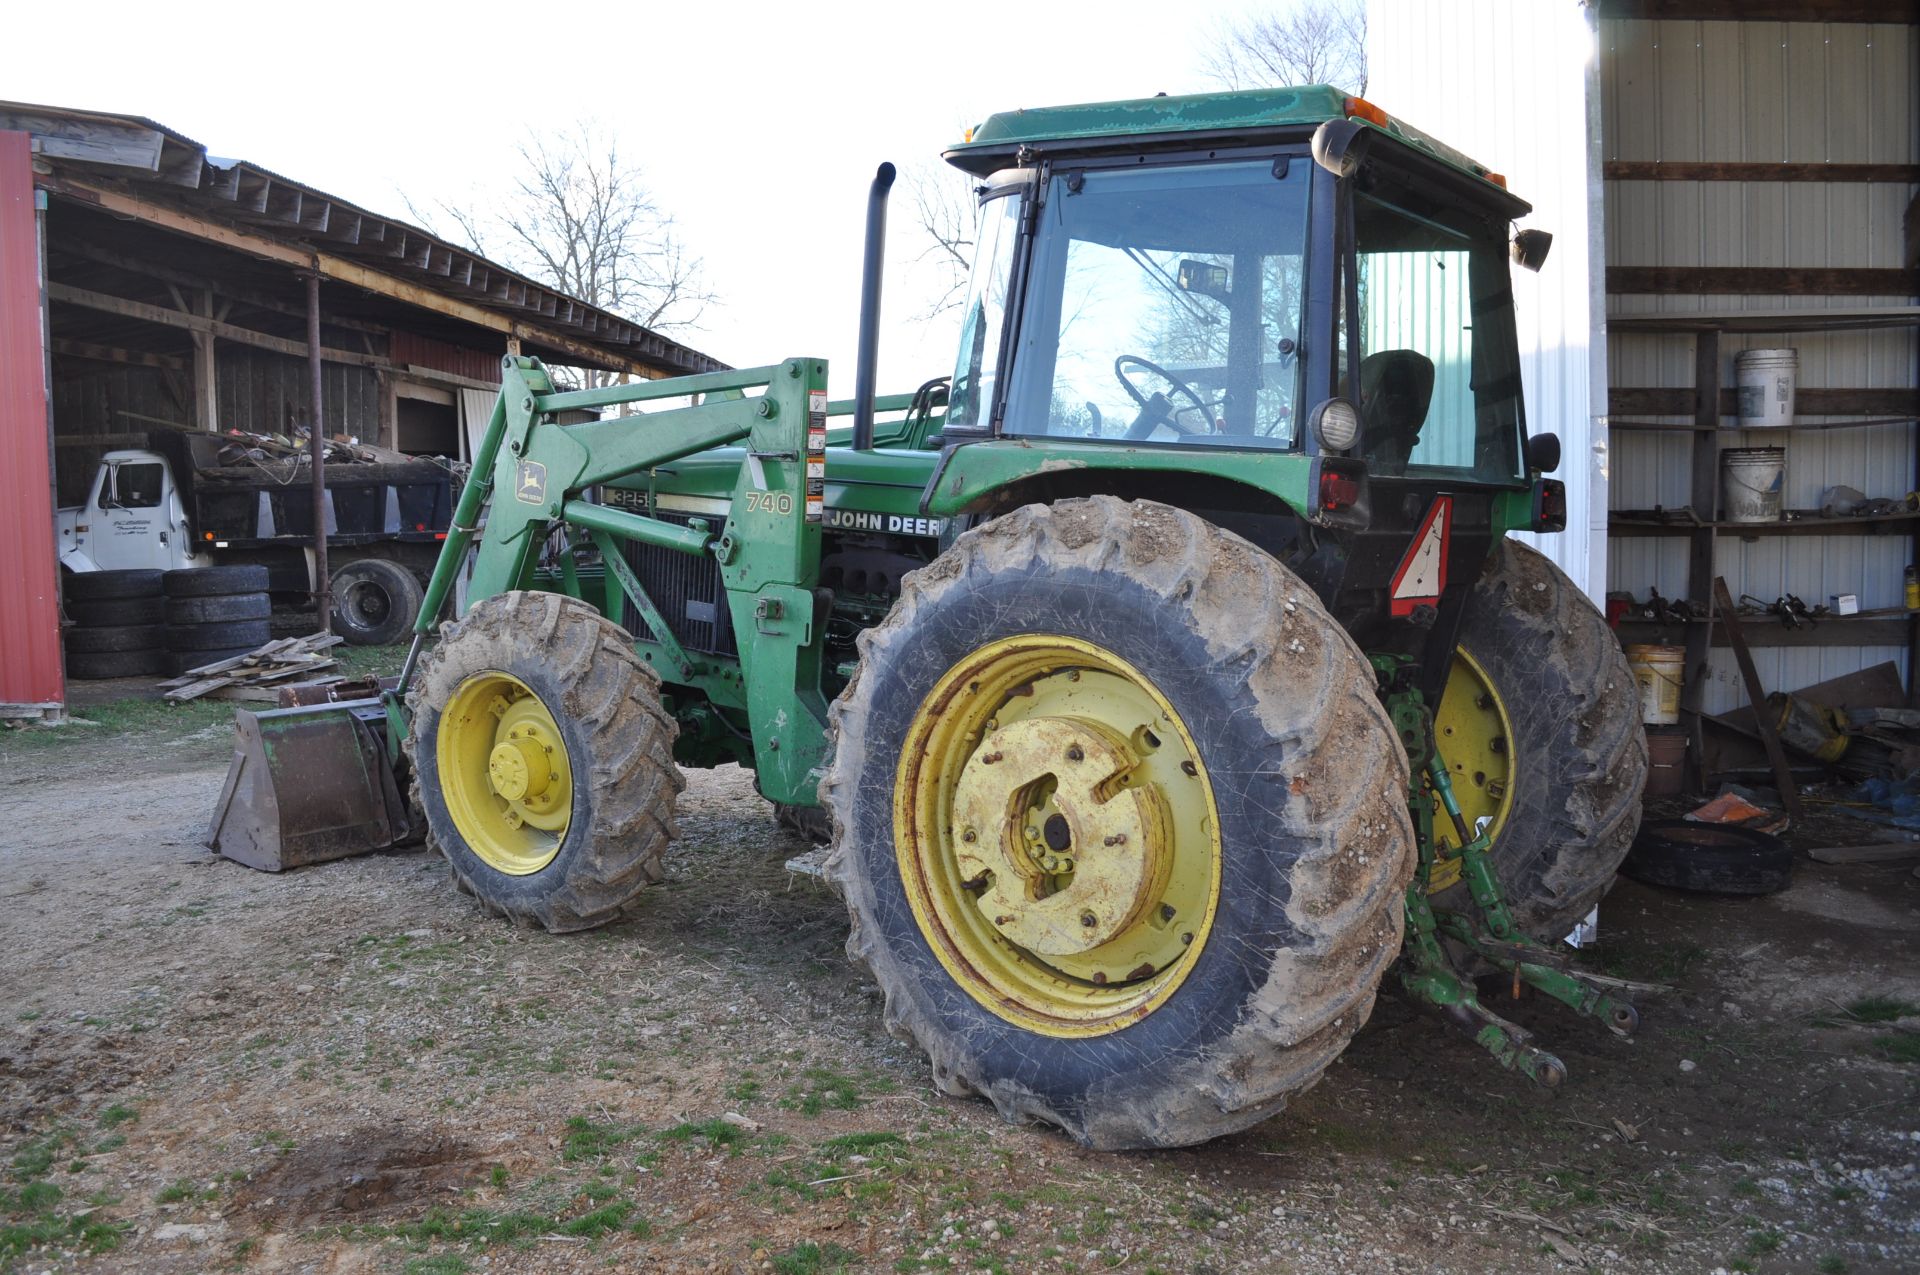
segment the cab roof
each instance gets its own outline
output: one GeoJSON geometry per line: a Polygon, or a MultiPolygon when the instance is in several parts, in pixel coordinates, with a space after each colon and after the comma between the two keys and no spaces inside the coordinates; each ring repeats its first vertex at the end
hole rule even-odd
{"type": "Polygon", "coordinates": [[[1322,84],[1019,109],[993,114],[944,152],[947,161],[980,177],[1013,162],[1023,146],[1042,152],[1098,153],[1161,142],[1199,142],[1213,138],[1254,141],[1269,133],[1317,125],[1329,119],[1355,118],[1472,176],[1504,189],[1504,179],[1473,159],[1365,101],[1334,86],[1322,84]]]}

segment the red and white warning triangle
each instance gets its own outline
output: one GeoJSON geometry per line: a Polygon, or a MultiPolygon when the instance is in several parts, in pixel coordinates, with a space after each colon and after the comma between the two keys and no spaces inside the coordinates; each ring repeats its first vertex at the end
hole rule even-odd
{"type": "Polygon", "coordinates": [[[1408,616],[1420,605],[1437,605],[1446,583],[1446,566],[1451,529],[1452,496],[1437,496],[1393,577],[1390,592],[1390,611],[1393,616],[1408,616]]]}

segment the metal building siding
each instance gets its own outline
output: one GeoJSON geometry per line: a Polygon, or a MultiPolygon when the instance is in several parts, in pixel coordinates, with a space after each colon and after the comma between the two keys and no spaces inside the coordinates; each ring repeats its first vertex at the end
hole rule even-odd
{"type": "MultiPolygon", "coordinates": [[[[1607,159],[1912,163],[1920,152],[1920,92],[1913,72],[1920,55],[1920,28],[1902,25],[1612,20],[1601,24],[1607,159]]],[[[1909,187],[1888,183],[1608,182],[1606,186],[1607,252],[1614,264],[1640,266],[1899,266],[1909,187]]],[[[1815,603],[1835,592],[1858,592],[1863,608],[1900,606],[1906,536],[1721,538],[1715,567],[1735,590],[1770,600],[1789,591],[1815,603]]],[[[1915,472],[1912,426],[1787,432],[1786,504],[1816,507],[1825,488],[1844,482],[1872,496],[1904,494],[1915,472]]],[[[1914,385],[1916,370],[1912,330],[1723,337],[1723,381],[1731,385],[1735,352],[1789,344],[1800,350],[1800,385],[1851,388],[1914,385]]],[[[1689,441],[1686,435],[1620,431],[1612,501],[1617,509],[1683,505],[1689,501],[1689,441]]],[[[1618,333],[1608,341],[1612,385],[1685,386],[1693,381],[1692,342],[1686,337],[1618,333]]],[[[1905,662],[1902,648],[1812,647],[1756,649],[1757,669],[1768,688],[1794,688],[1890,659],[1905,662]]],[[[1685,594],[1687,543],[1677,538],[1620,538],[1612,546],[1609,586],[1644,597],[1650,584],[1669,596],[1685,594]]],[[[1615,297],[1614,314],[1900,304],[1911,298],[1835,298],[1695,295],[1615,297]]],[[[1715,651],[1705,707],[1718,712],[1745,701],[1729,652],[1715,651]]],[[[1779,445],[1778,431],[1726,431],[1725,445],[1779,445]]]]}
{"type": "Polygon", "coordinates": [[[0,609],[0,705],[60,706],[64,696],[49,449],[40,257],[29,136],[23,132],[0,132],[0,472],[8,487],[0,505],[0,579],[7,601],[0,609]]]}
{"type": "Polygon", "coordinates": [[[1559,473],[1568,488],[1569,524],[1565,534],[1529,538],[1596,599],[1605,587],[1609,454],[1604,401],[1603,254],[1598,222],[1599,156],[1594,107],[1594,35],[1586,9],[1574,0],[1450,0],[1368,0],[1369,100],[1507,175],[1511,190],[1535,206],[1526,224],[1554,232],[1553,250],[1543,273],[1513,272],[1529,429],[1559,433],[1566,456],[1559,473]]]}
{"type": "Polygon", "coordinates": [[[403,331],[395,331],[391,337],[390,356],[393,362],[403,366],[420,366],[498,385],[501,377],[501,355],[446,343],[403,331]]]}

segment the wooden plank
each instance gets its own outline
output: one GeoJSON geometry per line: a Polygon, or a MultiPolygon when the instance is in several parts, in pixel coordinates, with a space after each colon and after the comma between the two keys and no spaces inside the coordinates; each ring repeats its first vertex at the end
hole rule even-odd
{"type": "Polygon", "coordinates": [[[1808,851],[1809,856],[1817,861],[1832,864],[1846,864],[1901,861],[1912,858],[1920,858],[1920,841],[1874,843],[1866,845],[1815,848],[1808,851]]]}
{"type": "MultiPolygon", "coordinates": [[[[295,304],[259,291],[238,286],[226,281],[164,264],[143,256],[118,252],[105,246],[64,235],[49,249],[57,259],[72,257],[112,267],[181,286],[208,290],[218,297],[228,298],[247,306],[305,321],[305,303],[295,304]]],[[[327,326],[389,337],[390,326],[330,314],[324,320],[327,326]]]]}
{"type": "MultiPolygon", "coordinates": [[[[1830,388],[1800,386],[1796,393],[1796,413],[1808,416],[1840,415],[1920,417],[1920,387],[1830,388]]],[[[1608,388],[1608,414],[1627,416],[1695,416],[1698,396],[1692,387],[1613,387],[1608,388]]],[[[1737,391],[1727,387],[1720,392],[1720,417],[1735,417],[1738,412],[1737,391]]]]}
{"type": "Polygon", "coordinates": [[[1603,177],[1609,180],[1725,182],[1822,182],[1906,184],[1920,182],[1920,165],[1907,164],[1648,161],[1613,160],[1603,163],[1603,177]]]}
{"type": "MultiPolygon", "coordinates": [[[[1701,431],[1718,434],[1733,428],[1717,419],[1707,423],[1696,421],[1683,424],[1616,417],[1608,417],[1609,429],[1616,430],[1663,432],[1678,432],[1701,431]]],[[[1914,417],[1891,417],[1815,422],[1798,422],[1786,428],[1797,431],[1824,431],[1908,425],[1916,423],[1914,417]]]]}
{"type": "MultiPolygon", "coordinates": [[[[1753,616],[1743,635],[1751,648],[1790,648],[1905,647],[1909,624],[1905,616],[1880,618],[1829,618],[1807,627],[1789,628],[1771,616],[1753,616]]],[[[1705,622],[1662,624],[1655,621],[1622,620],[1614,630],[1621,643],[1667,644],[1692,638],[1693,630],[1710,628],[1705,622]]],[[[1725,632],[1715,629],[1709,643],[1718,649],[1732,645],[1725,632]]]]}
{"type": "Polygon", "coordinates": [[[1724,578],[1715,576],[1712,587],[1716,613],[1726,626],[1762,742],[1784,806],[1788,813],[1797,818],[1804,815],[1804,808],[1772,719],[1765,709],[1765,694],[1743,635],[1742,622],[1732,603],[1724,578]]]}
{"type": "MultiPolygon", "coordinates": [[[[307,357],[306,343],[272,336],[203,316],[182,313],[163,307],[50,281],[45,285],[48,299],[236,342],[302,358],[307,357]]],[[[321,354],[324,361],[378,368],[393,366],[387,359],[323,347],[321,354]]]]}
{"type": "MultiPolygon", "coordinates": [[[[1708,623],[1688,626],[1681,705],[1690,732],[1689,766],[1695,787],[1705,789],[1704,738],[1701,718],[1704,690],[1709,678],[1709,650],[1713,629],[1710,617],[1708,623]]],[[[1702,432],[1694,435],[1690,458],[1690,508],[1698,522],[1711,524],[1715,512],[1718,481],[1717,443],[1713,435],[1702,432]]],[[[1715,554],[1715,534],[1710,524],[1690,531],[1687,594],[1699,613],[1712,617],[1712,596],[1709,585],[1715,554]]],[[[1718,399],[1720,379],[1720,335],[1714,331],[1703,331],[1695,337],[1695,402],[1709,405],[1718,399]]],[[[1696,413],[1696,425],[1711,418],[1704,409],[1696,413]]]]}
{"type": "Polygon", "coordinates": [[[1920,294],[1920,271],[1890,268],[1768,267],[1688,267],[1610,266],[1606,269],[1606,290],[1611,295],[1638,294],[1679,295],[1723,294],[1736,295],[1891,296],[1910,297],[1920,294]]]}
{"type": "MultiPolygon", "coordinates": [[[[1908,534],[1914,522],[1920,521],[1920,512],[1906,512],[1883,515],[1841,518],[1823,518],[1815,512],[1790,511],[1804,516],[1777,522],[1740,523],[1723,520],[1709,524],[1698,524],[1673,516],[1684,511],[1618,510],[1609,515],[1608,523],[1610,534],[1626,536],[1668,535],[1692,534],[1702,525],[1710,525],[1722,534],[1744,538],[1766,535],[1908,534]]],[[[1695,437],[1713,445],[1713,435],[1702,432],[1695,437]]]]}
{"type": "Polygon", "coordinates": [[[185,369],[186,361],[178,357],[130,350],[63,338],[54,338],[51,343],[53,354],[99,362],[150,367],[179,371],[185,369]]]}
{"type": "MultiPolygon", "coordinates": [[[[1782,333],[1808,331],[1856,330],[1920,326],[1920,306],[1901,306],[1881,304],[1814,308],[1794,307],[1740,311],[1714,310],[1645,314],[1614,314],[1607,317],[1607,330],[1613,333],[1684,333],[1710,328],[1725,333],[1782,333]]],[[[1910,261],[1908,266],[1920,268],[1920,261],[1910,261]]]]}
{"type": "Polygon", "coordinates": [[[1623,19],[1835,23],[1881,23],[1904,24],[1920,22],[1914,0],[1600,0],[1599,15],[1602,19],[1623,19]]]}
{"type": "Polygon", "coordinates": [[[78,116],[59,110],[51,115],[22,104],[0,104],[0,129],[30,133],[34,151],[48,158],[157,172],[165,140],[164,133],[147,125],[111,118],[78,116]]]}

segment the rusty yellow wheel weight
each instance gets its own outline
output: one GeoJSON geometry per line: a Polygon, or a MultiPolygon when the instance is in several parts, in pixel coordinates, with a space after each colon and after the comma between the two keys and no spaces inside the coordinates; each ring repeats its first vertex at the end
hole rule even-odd
{"type": "MultiPolygon", "coordinates": [[[[1476,829],[1485,818],[1490,841],[1497,838],[1511,808],[1512,730],[1506,708],[1485,669],[1463,646],[1457,649],[1434,721],[1435,742],[1448,768],[1453,791],[1469,829],[1476,829]]],[[[1458,840],[1444,819],[1435,823],[1438,855],[1428,883],[1433,893],[1457,883],[1461,874],[1458,840]]]]}
{"type": "Polygon", "coordinates": [[[452,821],[467,845],[488,865],[507,875],[529,875],[547,867],[558,853],[570,821],[574,779],[566,747],[551,712],[524,682],[505,673],[487,672],[471,676],[456,689],[440,719],[436,751],[441,786],[452,821]]]}
{"type": "Polygon", "coordinates": [[[917,922],[944,966],[971,997],[1011,1022],[1054,1036],[1090,1036],[1118,1030],[1153,1012],[1190,972],[1211,928],[1220,886],[1220,847],[1215,804],[1205,765],[1187,727],[1160,691],[1132,665],[1098,646],[1068,636],[1026,635],[987,643],[951,668],[922,703],[911,725],[895,790],[895,845],[901,873],[917,922]]]}

